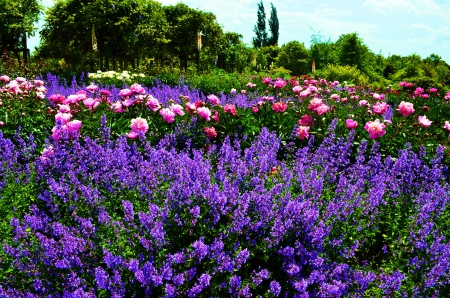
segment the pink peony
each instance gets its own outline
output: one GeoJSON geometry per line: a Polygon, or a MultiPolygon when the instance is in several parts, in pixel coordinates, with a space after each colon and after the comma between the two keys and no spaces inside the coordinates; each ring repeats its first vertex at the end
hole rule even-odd
{"type": "Polygon", "coordinates": [[[336,101],[338,101],[340,97],[339,96],[338,94],[333,94],[331,95],[331,99],[332,99],[336,101]]]}
{"type": "Polygon", "coordinates": [[[449,131],[450,131],[450,125],[449,121],[445,121],[444,128],[449,131]]]}
{"type": "Polygon", "coordinates": [[[386,113],[389,106],[386,102],[377,102],[377,103],[373,105],[372,109],[374,114],[383,115],[386,113]]]}
{"type": "Polygon", "coordinates": [[[427,127],[431,126],[432,122],[433,121],[431,121],[425,116],[419,116],[418,119],[419,124],[424,127],[427,127]]]}
{"type": "Polygon", "coordinates": [[[367,106],[368,105],[368,101],[366,100],[362,100],[358,102],[358,105],[361,106],[367,106]]]}
{"type": "Polygon", "coordinates": [[[254,113],[258,113],[259,109],[257,107],[254,106],[253,105],[252,110],[254,113]]]}
{"type": "Polygon", "coordinates": [[[297,135],[299,139],[303,140],[308,139],[309,135],[308,132],[310,128],[309,126],[299,126],[297,130],[297,135]]]}
{"type": "Polygon", "coordinates": [[[280,89],[286,86],[287,82],[282,80],[283,79],[279,78],[275,81],[274,86],[275,88],[280,89]]]}
{"type": "Polygon", "coordinates": [[[446,100],[450,100],[450,91],[448,92],[447,92],[446,96],[443,98],[446,100]]]}
{"type": "Polygon", "coordinates": [[[435,93],[439,90],[436,88],[430,88],[429,92],[431,93],[435,93]]]}
{"type": "Polygon", "coordinates": [[[177,104],[172,104],[170,107],[170,108],[176,115],[183,116],[184,114],[183,107],[181,105],[177,104]]]}
{"type": "Polygon", "coordinates": [[[228,104],[224,106],[224,109],[225,113],[232,114],[233,116],[237,116],[236,109],[235,105],[231,104],[228,104]]]}
{"type": "Polygon", "coordinates": [[[406,102],[402,100],[398,107],[397,111],[402,115],[406,117],[415,112],[414,108],[413,107],[413,103],[406,102]]]}
{"type": "Polygon", "coordinates": [[[347,129],[355,129],[357,127],[358,123],[359,122],[357,122],[352,119],[347,119],[346,121],[346,125],[347,129]]]}
{"type": "Polygon", "coordinates": [[[313,121],[313,117],[310,115],[304,114],[300,120],[298,122],[299,125],[304,126],[313,126],[314,122],[313,121]]]}
{"type": "Polygon", "coordinates": [[[119,92],[120,97],[129,97],[133,95],[133,91],[130,91],[132,90],[125,88],[127,89],[124,89],[120,90],[120,94],[119,92]]]}
{"type": "Polygon", "coordinates": [[[58,105],[60,114],[61,113],[69,113],[70,111],[70,107],[69,105],[59,104],[58,105]]]}
{"type": "Polygon", "coordinates": [[[206,127],[205,126],[204,131],[209,139],[213,139],[217,137],[217,133],[214,127],[206,127]]]}
{"type": "Polygon", "coordinates": [[[112,103],[110,107],[110,111],[111,110],[115,113],[121,113],[126,112],[126,110],[123,106],[121,101],[117,101],[113,103],[112,103]]]}
{"type": "Polygon", "coordinates": [[[297,85],[293,87],[293,92],[297,94],[300,93],[301,90],[302,92],[303,88],[297,85]]]}
{"type": "Polygon", "coordinates": [[[272,110],[275,112],[280,112],[280,113],[284,112],[287,108],[287,104],[283,102],[277,102],[272,105],[272,110]]]}
{"type": "Polygon", "coordinates": [[[73,116],[72,114],[68,113],[57,113],[55,116],[55,122],[60,122],[60,125],[64,125],[68,123],[73,116]]]}
{"type": "Polygon", "coordinates": [[[97,90],[98,88],[98,86],[93,84],[91,84],[87,87],[86,88],[87,90],[91,92],[93,92],[97,90]]]}
{"type": "Polygon", "coordinates": [[[130,132],[126,134],[127,137],[131,139],[136,139],[138,137],[138,133],[134,131],[130,131],[130,132]]]}
{"type": "Polygon", "coordinates": [[[144,134],[147,132],[149,127],[147,122],[146,119],[139,117],[136,118],[131,120],[131,123],[130,127],[132,131],[138,133],[140,132],[144,134]]]}
{"type": "Polygon", "coordinates": [[[213,116],[212,117],[215,122],[219,122],[220,119],[219,118],[218,111],[215,111],[215,115],[213,116]]]}
{"type": "Polygon", "coordinates": [[[327,105],[323,104],[321,105],[315,109],[314,108],[314,112],[315,112],[320,116],[324,114],[330,110],[330,107],[327,105]]]}
{"type": "Polygon", "coordinates": [[[52,102],[56,104],[60,103],[64,103],[66,99],[65,97],[59,94],[54,94],[50,96],[49,97],[48,99],[52,102]]]}
{"type": "Polygon", "coordinates": [[[372,96],[375,100],[380,100],[381,97],[380,94],[377,93],[373,93],[372,96]]]}
{"type": "Polygon", "coordinates": [[[370,121],[366,123],[365,127],[364,127],[369,134],[369,136],[371,139],[375,139],[380,137],[387,133],[386,132],[385,130],[386,126],[383,123],[378,120],[380,119],[376,119],[374,122],[370,121]]]}
{"type": "Polygon", "coordinates": [[[210,121],[211,119],[211,114],[212,114],[209,108],[205,107],[201,107],[197,109],[197,112],[200,117],[201,118],[207,120],[205,121],[210,121]]]}
{"type": "Polygon", "coordinates": [[[196,108],[195,104],[188,102],[186,104],[186,109],[189,114],[193,114],[197,112],[197,108],[196,108]]]}
{"type": "Polygon", "coordinates": [[[161,116],[162,116],[164,121],[170,123],[174,122],[175,114],[170,108],[164,108],[159,111],[161,116]]]}
{"type": "Polygon", "coordinates": [[[136,83],[134,84],[130,87],[130,91],[135,94],[145,94],[145,89],[139,84],[136,83]]]}
{"type": "Polygon", "coordinates": [[[151,95],[150,95],[147,97],[146,106],[149,108],[154,112],[155,112],[161,108],[159,101],[151,95]]]}
{"type": "Polygon", "coordinates": [[[263,84],[269,84],[271,82],[271,78],[269,77],[265,77],[263,80],[263,84]]]}
{"type": "Polygon", "coordinates": [[[214,105],[216,105],[220,103],[220,102],[219,98],[215,95],[213,94],[211,94],[207,96],[207,99],[214,105]]]}
{"type": "Polygon", "coordinates": [[[315,98],[311,100],[309,106],[308,104],[308,109],[313,110],[314,110],[323,104],[321,98],[315,98]]]}
{"type": "Polygon", "coordinates": [[[10,79],[7,75],[4,75],[0,76],[0,81],[5,82],[6,83],[10,81],[10,79]]]}
{"type": "Polygon", "coordinates": [[[101,103],[96,99],[91,98],[87,98],[83,100],[83,104],[91,111],[92,111],[101,103]]]}

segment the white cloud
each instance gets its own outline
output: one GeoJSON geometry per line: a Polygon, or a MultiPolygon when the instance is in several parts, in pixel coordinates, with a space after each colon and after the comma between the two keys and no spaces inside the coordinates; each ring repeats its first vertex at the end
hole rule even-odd
{"type": "Polygon", "coordinates": [[[425,30],[431,32],[435,31],[429,26],[425,24],[421,23],[415,23],[410,26],[411,29],[420,29],[425,30]]]}

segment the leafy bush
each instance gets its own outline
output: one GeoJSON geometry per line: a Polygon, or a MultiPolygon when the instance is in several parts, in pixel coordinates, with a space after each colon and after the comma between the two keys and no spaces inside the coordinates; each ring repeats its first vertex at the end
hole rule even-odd
{"type": "Polygon", "coordinates": [[[330,81],[334,81],[345,82],[352,84],[364,86],[368,85],[370,79],[365,75],[358,69],[354,66],[349,66],[347,65],[345,66],[329,64],[324,68],[316,71],[315,74],[316,76],[324,78],[330,81]]]}

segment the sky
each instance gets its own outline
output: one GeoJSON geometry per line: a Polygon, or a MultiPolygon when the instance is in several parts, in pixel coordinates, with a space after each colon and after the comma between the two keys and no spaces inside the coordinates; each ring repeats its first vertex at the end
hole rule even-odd
{"type": "MultiPolygon", "coordinates": [[[[320,1],[312,0],[262,0],[268,20],[270,13],[270,2],[274,5],[277,11],[280,35],[278,44],[281,45],[294,40],[301,42],[309,49],[312,34],[319,34],[324,41],[329,40],[334,43],[340,35],[356,32],[373,53],[380,53],[386,57],[394,54],[405,56],[412,54],[418,54],[424,59],[433,53],[442,57],[450,65],[450,0],[324,0],[320,1]]],[[[164,0],[158,1],[164,5],[174,5],[180,1],[191,7],[214,13],[218,22],[222,26],[224,31],[236,32],[243,35],[243,41],[250,46],[252,39],[255,35],[253,30],[257,21],[258,0],[164,0]]],[[[29,46],[32,50],[39,42],[39,33],[29,40],[29,46]]],[[[53,0],[42,0],[42,4],[46,7],[53,6],[53,0]]]]}

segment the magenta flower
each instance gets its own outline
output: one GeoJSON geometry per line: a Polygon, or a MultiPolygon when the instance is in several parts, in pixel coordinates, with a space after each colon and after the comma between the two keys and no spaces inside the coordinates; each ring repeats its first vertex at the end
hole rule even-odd
{"type": "Polygon", "coordinates": [[[220,103],[220,102],[219,98],[215,95],[213,94],[211,94],[207,96],[207,99],[214,105],[216,105],[220,103]]]}
{"type": "Polygon", "coordinates": [[[211,120],[211,116],[212,114],[209,108],[205,107],[201,107],[197,109],[197,112],[200,117],[201,118],[207,120],[205,121],[209,121],[211,120]]]}
{"type": "Polygon", "coordinates": [[[183,107],[181,105],[177,104],[172,104],[170,107],[170,108],[176,115],[183,116],[184,114],[183,107]]]}
{"type": "Polygon", "coordinates": [[[257,107],[254,106],[253,105],[252,110],[254,113],[258,113],[259,109],[257,107]]]}
{"type": "Polygon", "coordinates": [[[68,113],[57,113],[55,116],[55,122],[57,122],[59,121],[61,125],[64,125],[68,123],[73,116],[72,114],[68,113]]]}
{"type": "Polygon", "coordinates": [[[134,84],[130,87],[130,91],[135,94],[145,94],[145,89],[139,84],[136,83],[134,84]]]}
{"type": "Polygon", "coordinates": [[[308,126],[299,126],[297,130],[297,137],[302,140],[308,139],[309,137],[308,130],[309,132],[310,127],[308,126]]]}
{"type": "Polygon", "coordinates": [[[424,127],[427,127],[431,126],[432,122],[433,121],[431,121],[425,116],[419,116],[418,119],[419,124],[424,127]]]}
{"type": "Polygon", "coordinates": [[[271,78],[269,77],[265,77],[263,80],[263,84],[269,84],[271,82],[271,78]]]}
{"type": "Polygon", "coordinates": [[[283,79],[279,78],[275,81],[274,86],[275,88],[280,89],[286,86],[287,82],[282,80],[283,79]]]}
{"type": "Polygon", "coordinates": [[[215,115],[213,116],[212,117],[214,121],[218,123],[220,119],[219,118],[218,111],[215,111],[215,115]]]}
{"type": "Polygon", "coordinates": [[[374,114],[383,115],[386,113],[389,106],[386,102],[377,102],[377,103],[373,105],[372,109],[374,114]]]}
{"type": "Polygon", "coordinates": [[[287,104],[283,102],[275,102],[272,106],[272,110],[275,112],[280,112],[280,113],[284,112],[287,108],[287,104]]]}
{"type": "Polygon", "coordinates": [[[78,120],[72,120],[66,124],[68,129],[69,133],[75,133],[79,134],[80,129],[82,125],[82,121],[78,120]]]}
{"type": "Polygon", "coordinates": [[[204,131],[209,139],[213,139],[217,137],[217,133],[214,127],[206,127],[205,126],[204,131]]]}
{"type": "Polygon", "coordinates": [[[10,81],[10,79],[7,75],[4,75],[0,76],[0,81],[5,82],[6,83],[10,81]]]}
{"type": "Polygon", "coordinates": [[[162,116],[164,121],[170,123],[174,122],[175,114],[170,108],[164,108],[159,111],[161,116],[162,116]]]}
{"type": "Polygon", "coordinates": [[[293,87],[293,92],[297,94],[301,92],[303,89],[303,88],[298,85],[297,85],[293,87]]]}
{"type": "Polygon", "coordinates": [[[59,104],[58,105],[60,114],[61,113],[66,113],[70,112],[70,107],[69,105],[59,104]]]}
{"type": "Polygon", "coordinates": [[[321,105],[315,109],[314,108],[314,112],[315,112],[320,116],[324,114],[330,110],[330,107],[327,105],[323,104],[321,105]]]}
{"type": "Polygon", "coordinates": [[[377,119],[373,122],[371,121],[367,122],[364,128],[369,133],[369,137],[372,139],[374,139],[378,138],[386,134],[385,128],[387,127],[378,119],[377,119]]]}
{"type": "Polygon", "coordinates": [[[304,126],[309,126],[309,127],[313,126],[314,122],[313,121],[313,117],[310,115],[304,114],[299,121],[298,120],[299,125],[304,126]]]}
{"type": "Polygon", "coordinates": [[[444,128],[449,131],[450,131],[450,125],[449,121],[445,121],[444,128]]]}
{"type": "Polygon", "coordinates": [[[96,99],[94,99],[89,97],[83,100],[83,104],[91,111],[95,111],[93,110],[101,103],[96,99]]]}
{"type": "Polygon", "coordinates": [[[234,88],[232,88],[230,92],[232,95],[236,94],[236,89],[234,88]]]}
{"type": "Polygon", "coordinates": [[[439,90],[436,88],[430,88],[429,92],[431,93],[435,93],[439,90]]]}
{"type": "Polygon", "coordinates": [[[446,100],[450,100],[450,91],[448,92],[447,92],[446,96],[443,98],[446,100]]]}
{"type": "Polygon", "coordinates": [[[358,124],[358,122],[357,122],[352,119],[347,119],[346,122],[346,128],[351,130],[356,128],[358,124]]]}
{"type": "Polygon", "coordinates": [[[133,95],[133,91],[130,91],[132,90],[125,88],[127,89],[122,89],[119,94],[121,98],[122,97],[129,97],[133,95]]]}
{"type": "Polygon", "coordinates": [[[362,100],[358,102],[358,105],[361,106],[367,106],[368,105],[368,101],[366,100],[362,100]]]}
{"type": "Polygon", "coordinates": [[[224,109],[225,113],[232,114],[233,116],[237,116],[236,109],[235,105],[231,104],[228,104],[224,106],[224,109]]]}
{"type": "Polygon", "coordinates": [[[309,106],[308,104],[308,109],[313,110],[314,110],[323,104],[321,98],[313,98],[310,102],[309,106]]]}
{"type": "Polygon", "coordinates": [[[138,133],[140,132],[144,134],[147,132],[149,127],[147,122],[146,119],[139,117],[136,118],[131,120],[131,123],[130,127],[132,131],[138,133]]]}
{"type": "Polygon", "coordinates": [[[413,103],[402,101],[401,102],[398,107],[397,111],[402,115],[406,117],[415,112],[415,111],[413,107],[413,103]]]}
{"type": "Polygon", "coordinates": [[[150,95],[147,97],[146,106],[149,108],[154,112],[155,112],[161,108],[159,101],[151,95],[150,95]]]}
{"type": "Polygon", "coordinates": [[[97,90],[98,88],[98,86],[93,84],[91,84],[87,87],[86,88],[87,90],[91,92],[93,92],[97,90]]]}
{"type": "Polygon", "coordinates": [[[375,100],[380,100],[381,97],[380,94],[377,93],[373,93],[372,96],[375,100]]]}

